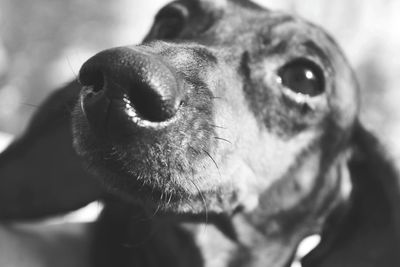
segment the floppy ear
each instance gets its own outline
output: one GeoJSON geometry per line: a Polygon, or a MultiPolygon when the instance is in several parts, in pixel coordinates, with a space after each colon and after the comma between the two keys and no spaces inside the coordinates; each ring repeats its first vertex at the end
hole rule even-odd
{"type": "Polygon", "coordinates": [[[304,258],[303,265],[308,267],[313,266],[323,267],[334,266],[361,266],[365,267],[380,266],[400,266],[400,198],[399,173],[392,160],[376,138],[358,123],[353,135],[354,153],[348,165],[351,176],[352,186],[352,193],[348,202],[331,216],[322,235],[322,242],[314,251],[304,258]]]}
{"type": "Polygon", "coordinates": [[[102,189],[98,182],[87,174],[81,166],[80,160],[73,150],[72,143],[71,122],[70,113],[78,97],[80,86],[77,82],[73,82],[50,96],[39,109],[32,120],[24,135],[9,146],[0,156],[0,219],[21,219],[34,218],[74,210],[102,196],[102,189]]]}

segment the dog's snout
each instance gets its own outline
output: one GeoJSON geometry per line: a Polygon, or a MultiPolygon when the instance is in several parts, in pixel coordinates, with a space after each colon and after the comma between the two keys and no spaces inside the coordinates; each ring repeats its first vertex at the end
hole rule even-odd
{"type": "Polygon", "coordinates": [[[124,104],[128,105],[135,111],[135,116],[143,120],[154,122],[160,122],[165,121],[174,116],[181,102],[181,96],[179,84],[175,74],[169,66],[165,63],[158,56],[135,48],[122,47],[103,51],[88,60],[82,67],[79,74],[79,79],[82,85],[90,88],[92,96],[84,106],[86,113],[95,112],[106,109],[103,103],[113,101],[124,101],[124,104]]]}

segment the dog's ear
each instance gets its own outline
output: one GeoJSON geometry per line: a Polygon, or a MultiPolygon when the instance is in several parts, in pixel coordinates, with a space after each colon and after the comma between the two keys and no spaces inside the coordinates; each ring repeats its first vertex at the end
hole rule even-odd
{"type": "Polygon", "coordinates": [[[78,82],[74,82],[52,94],[37,111],[25,133],[0,154],[0,219],[13,219],[34,218],[74,210],[102,196],[102,189],[98,182],[87,174],[80,164],[80,160],[73,150],[72,143],[71,122],[70,113],[77,100],[80,88],[78,82]]]}
{"type": "Polygon", "coordinates": [[[400,266],[400,187],[399,172],[393,161],[375,136],[368,131],[359,124],[356,125],[353,138],[354,150],[348,165],[351,177],[352,191],[350,198],[345,205],[332,214],[322,235],[322,242],[314,251],[304,258],[304,267],[316,266],[320,267],[329,266],[362,266],[366,267],[379,266],[400,266]]]}

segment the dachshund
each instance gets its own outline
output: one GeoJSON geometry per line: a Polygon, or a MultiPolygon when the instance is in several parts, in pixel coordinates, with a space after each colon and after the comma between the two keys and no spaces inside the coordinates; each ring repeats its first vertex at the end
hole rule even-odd
{"type": "Polygon", "coordinates": [[[24,135],[17,139],[0,157],[0,217],[3,221],[30,220],[72,211],[96,200],[102,200],[105,207],[93,228],[91,256],[93,267],[158,266],[231,267],[292,266],[300,242],[310,235],[319,234],[322,241],[300,261],[303,267],[353,266],[400,266],[399,252],[399,176],[390,157],[376,137],[363,127],[359,119],[359,89],[354,73],[335,41],[320,28],[298,17],[265,9],[247,0],[178,0],[160,10],[151,29],[142,44],[108,49],[97,54],[84,63],[79,73],[79,79],[52,94],[41,106],[24,135]]]}

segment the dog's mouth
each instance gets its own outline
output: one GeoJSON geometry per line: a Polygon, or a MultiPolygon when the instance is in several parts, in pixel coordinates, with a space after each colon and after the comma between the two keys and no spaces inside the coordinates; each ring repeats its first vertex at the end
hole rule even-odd
{"type": "MultiPolygon", "coordinates": [[[[145,207],[149,210],[175,210],[179,209],[178,205],[188,201],[194,196],[190,196],[185,190],[168,190],[151,183],[151,177],[144,179],[139,180],[138,177],[129,177],[129,185],[126,184],[122,186],[114,181],[105,180],[106,185],[111,192],[121,197],[129,202],[138,203],[145,207]]],[[[108,171],[113,172],[113,169],[108,171]]]]}

